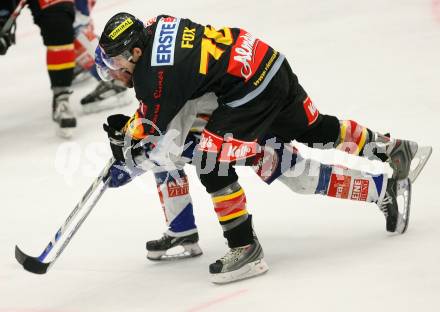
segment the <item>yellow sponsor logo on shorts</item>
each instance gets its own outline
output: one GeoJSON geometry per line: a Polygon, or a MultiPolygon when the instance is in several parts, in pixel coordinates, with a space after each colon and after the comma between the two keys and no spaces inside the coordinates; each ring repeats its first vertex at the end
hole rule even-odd
{"type": "Polygon", "coordinates": [[[127,18],[127,19],[114,29],[109,35],[109,37],[113,40],[114,40],[121,34],[125,31],[131,26],[133,25],[133,22],[131,18],[127,18]]]}

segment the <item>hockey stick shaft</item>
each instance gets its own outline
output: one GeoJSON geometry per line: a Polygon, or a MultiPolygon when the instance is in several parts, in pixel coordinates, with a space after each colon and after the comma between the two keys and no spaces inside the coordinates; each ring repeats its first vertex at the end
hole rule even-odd
{"type": "Polygon", "coordinates": [[[14,10],[11,15],[3,26],[0,32],[0,34],[4,34],[8,32],[17,18],[20,14],[22,9],[23,9],[27,2],[26,0],[20,0],[20,1],[17,6],[14,10]]]}
{"type": "Polygon", "coordinates": [[[110,179],[107,179],[104,183],[104,184],[85,213],[81,218],[75,225],[73,229],[71,230],[58,251],[56,253],[53,259],[50,263],[47,269],[49,269],[55,262],[69,243],[78,230],[84,222],[99,200],[107,188],[110,181],[110,179]]]}
{"type": "MultiPolygon", "coordinates": [[[[104,180],[106,177],[110,168],[114,162],[114,158],[111,158],[103,169],[85,193],[80,201],[69,215],[63,224],[56,233],[53,239],[52,239],[38,258],[39,262],[43,262],[46,257],[50,252],[63,235],[66,228],[70,225],[74,218],[82,209],[91,196],[97,189],[101,182],[104,182],[105,186],[101,190],[98,196],[99,198],[106,188],[107,184],[109,180],[105,181],[104,180]]],[[[96,198],[93,204],[97,202],[96,198]]],[[[93,206],[90,207],[93,208],[93,206]]]]}

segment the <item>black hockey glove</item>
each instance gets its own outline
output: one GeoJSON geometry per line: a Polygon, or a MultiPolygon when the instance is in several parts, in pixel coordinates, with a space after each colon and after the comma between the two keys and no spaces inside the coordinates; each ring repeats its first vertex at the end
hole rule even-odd
{"type": "Polygon", "coordinates": [[[7,21],[9,17],[10,13],[7,11],[2,10],[4,11],[0,11],[0,55],[5,55],[9,47],[13,44],[15,44],[15,34],[16,26],[15,21],[10,28],[5,30],[5,33],[1,32],[2,29],[4,25],[7,21]]]}
{"type": "Polygon", "coordinates": [[[134,161],[134,157],[141,154],[143,150],[137,146],[139,146],[139,141],[131,138],[130,136],[126,135],[123,129],[127,123],[129,121],[130,117],[120,114],[115,114],[117,115],[112,115],[107,118],[107,124],[103,124],[104,131],[107,132],[110,143],[111,150],[113,155],[116,160],[126,163],[129,156],[129,162],[134,161]]]}

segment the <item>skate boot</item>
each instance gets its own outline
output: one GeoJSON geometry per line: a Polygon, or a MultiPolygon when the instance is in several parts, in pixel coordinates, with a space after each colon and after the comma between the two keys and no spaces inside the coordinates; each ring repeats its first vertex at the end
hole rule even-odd
{"type": "Polygon", "coordinates": [[[412,141],[397,139],[390,139],[389,135],[385,135],[376,134],[377,138],[377,145],[379,150],[384,151],[387,160],[393,170],[393,178],[399,180],[404,179],[408,177],[412,182],[414,182],[422,170],[429,158],[432,152],[432,147],[427,146],[425,147],[419,147],[417,143],[412,141]]]}
{"type": "Polygon", "coordinates": [[[241,247],[231,248],[225,256],[210,265],[209,268],[211,279],[210,277],[211,282],[218,284],[224,284],[252,277],[265,273],[268,269],[268,267],[264,260],[264,254],[262,248],[257,239],[256,238],[252,244],[241,247]]]}
{"type": "Polygon", "coordinates": [[[411,182],[409,178],[398,180],[392,178],[388,179],[386,191],[383,199],[378,204],[380,210],[384,213],[386,220],[386,230],[389,232],[404,234],[407,229],[409,221],[411,200],[411,182]]]}
{"type": "Polygon", "coordinates": [[[202,255],[202,251],[198,244],[199,237],[197,232],[196,233],[181,237],[176,237],[165,234],[163,237],[157,240],[149,241],[146,244],[147,254],[147,258],[154,261],[169,260],[175,260],[199,256],[202,255]],[[183,251],[175,253],[168,253],[169,250],[176,247],[183,247],[183,251]]]}
{"type": "Polygon", "coordinates": [[[126,87],[122,86],[116,81],[100,81],[95,89],[89,94],[84,97],[81,101],[82,109],[85,114],[95,113],[100,111],[114,108],[124,106],[129,104],[133,101],[129,96],[126,87]]]}
{"type": "Polygon", "coordinates": [[[52,106],[52,119],[58,124],[57,133],[60,136],[64,138],[69,138],[73,135],[73,130],[76,126],[77,122],[74,114],[70,106],[69,101],[69,97],[72,92],[69,90],[64,88],[61,90],[54,90],[54,94],[52,106]]]}

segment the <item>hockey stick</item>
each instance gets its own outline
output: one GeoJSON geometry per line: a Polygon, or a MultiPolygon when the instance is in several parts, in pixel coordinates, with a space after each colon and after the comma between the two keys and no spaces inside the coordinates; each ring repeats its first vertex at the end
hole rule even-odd
{"type": "Polygon", "coordinates": [[[107,176],[109,170],[114,162],[114,158],[111,158],[107,164],[83,196],[80,202],[76,206],[56,233],[54,237],[44,250],[39,257],[33,257],[23,253],[17,245],[15,248],[15,256],[17,260],[23,267],[27,271],[37,274],[45,274],[48,270],[55,262],[83,223],[107,188],[110,180],[107,176]],[[81,211],[91,196],[98,188],[100,190],[84,214],[74,226],[55,255],[52,261],[48,262],[43,262],[47,256],[63,236],[67,227],[71,224],[76,215],[81,211]],[[101,182],[104,184],[99,188],[101,182]]]}
{"type": "Polygon", "coordinates": [[[20,0],[20,1],[17,6],[14,10],[11,15],[3,26],[1,30],[0,31],[0,35],[6,34],[11,28],[17,18],[20,14],[22,9],[23,9],[27,2],[27,0],[20,0]]]}

